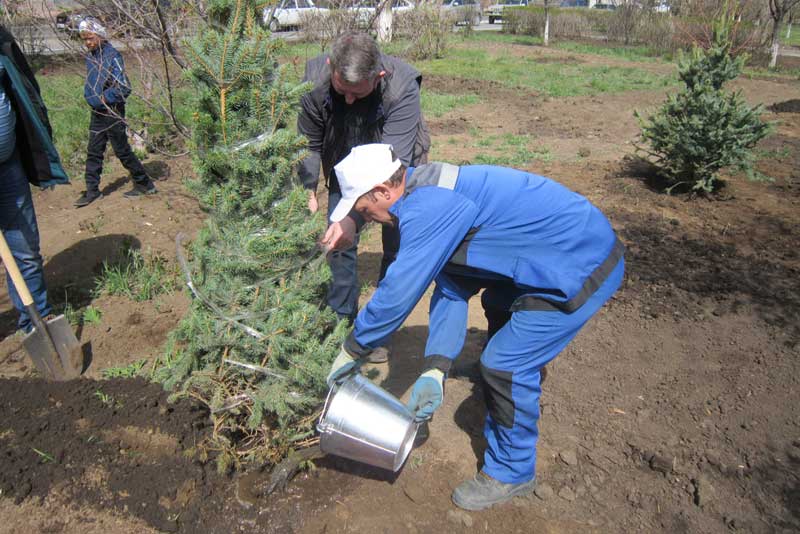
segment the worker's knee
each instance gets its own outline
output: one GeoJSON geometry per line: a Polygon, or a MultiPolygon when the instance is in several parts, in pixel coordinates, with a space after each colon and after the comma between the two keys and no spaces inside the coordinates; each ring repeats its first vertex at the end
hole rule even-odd
{"type": "Polygon", "coordinates": [[[507,428],[512,428],[514,425],[515,411],[515,403],[512,395],[513,375],[512,371],[503,371],[486,367],[482,362],[480,368],[481,376],[483,381],[485,401],[487,406],[488,411],[495,423],[507,428]]]}

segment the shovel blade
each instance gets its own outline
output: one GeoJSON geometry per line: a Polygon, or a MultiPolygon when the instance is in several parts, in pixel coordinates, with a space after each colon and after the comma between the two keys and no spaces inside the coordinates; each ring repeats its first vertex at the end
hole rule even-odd
{"type": "Polygon", "coordinates": [[[46,322],[44,331],[35,328],[23,339],[23,344],[37,369],[48,379],[60,380],[68,380],[78,377],[82,369],[82,353],[81,346],[64,315],[59,316],[46,322]]]}

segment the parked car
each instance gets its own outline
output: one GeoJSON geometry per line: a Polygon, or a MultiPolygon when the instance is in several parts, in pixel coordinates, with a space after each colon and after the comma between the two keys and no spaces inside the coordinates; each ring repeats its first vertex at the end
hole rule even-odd
{"type": "Polygon", "coordinates": [[[591,7],[594,9],[605,10],[614,10],[618,7],[614,4],[608,4],[598,3],[591,7]]]}
{"type": "Polygon", "coordinates": [[[528,6],[528,0],[502,0],[501,3],[490,5],[488,9],[488,20],[490,24],[494,24],[495,21],[502,20],[503,9],[507,7],[513,7],[528,6]]]}
{"type": "Polygon", "coordinates": [[[444,0],[441,7],[444,12],[450,15],[454,18],[456,24],[470,24],[475,25],[479,24],[482,18],[482,9],[480,0],[444,0]]]}
{"type": "MultiPolygon", "coordinates": [[[[365,27],[369,25],[370,21],[374,20],[377,8],[381,0],[360,0],[344,9],[357,13],[359,23],[365,27]]],[[[414,8],[414,3],[409,0],[393,0],[391,9],[394,14],[410,11],[414,8]]]]}
{"type": "Polygon", "coordinates": [[[571,8],[575,7],[582,8],[589,8],[589,0],[562,0],[559,7],[566,8],[571,8]]]}
{"type": "Polygon", "coordinates": [[[57,14],[55,19],[56,23],[56,29],[66,33],[70,36],[77,36],[79,32],[79,28],[80,22],[88,15],[75,11],[65,11],[57,14]]]}
{"type": "Polygon", "coordinates": [[[304,17],[315,13],[326,14],[329,9],[318,7],[314,4],[313,0],[282,0],[274,6],[265,7],[263,11],[263,24],[272,31],[277,31],[295,28],[298,28],[304,17]]]}
{"type": "Polygon", "coordinates": [[[660,13],[669,13],[671,10],[670,4],[666,2],[662,1],[661,1],[653,7],[653,10],[660,13]]]}

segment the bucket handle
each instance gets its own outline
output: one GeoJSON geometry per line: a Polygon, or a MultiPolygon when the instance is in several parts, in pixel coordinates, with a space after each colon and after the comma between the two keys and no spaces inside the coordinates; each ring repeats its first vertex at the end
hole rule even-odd
{"type": "Polygon", "coordinates": [[[328,425],[323,424],[323,420],[328,411],[331,398],[333,393],[335,389],[338,389],[335,383],[329,390],[321,413],[318,421],[316,427],[317,431],[321,433],[327,433],[328,429],[328,425]]]}

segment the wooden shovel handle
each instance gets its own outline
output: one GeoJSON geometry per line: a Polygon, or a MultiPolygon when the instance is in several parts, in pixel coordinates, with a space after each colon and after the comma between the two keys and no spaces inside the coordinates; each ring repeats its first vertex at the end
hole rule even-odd
{"type": "Polygon", "coordinates": [[[33,299],[30,293],[13,256],[9,248],[2,231],[0,231],[0,257],[2,257],[2,261],[6,268],[20,297],[23,304],[27,307],[33,303],[33,299]]]}

